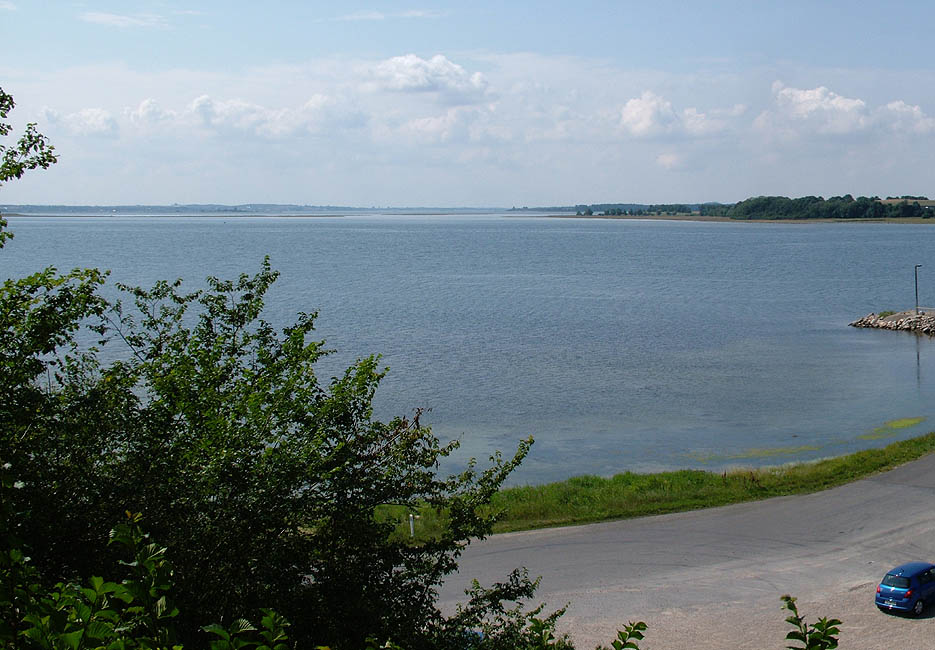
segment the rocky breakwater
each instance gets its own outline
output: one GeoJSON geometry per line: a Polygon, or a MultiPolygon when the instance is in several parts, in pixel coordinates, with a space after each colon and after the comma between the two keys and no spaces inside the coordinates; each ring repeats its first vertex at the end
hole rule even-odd
{"type": "Polygon", "coordinates": [[[872,313],[849,324],[851,326],[861,328],[871,328],[906,331],[935,336],[935,313],[921,312],[917,315],[913,309],[903,312],[892,314],[881,317],[876,314],[872,313]]]}

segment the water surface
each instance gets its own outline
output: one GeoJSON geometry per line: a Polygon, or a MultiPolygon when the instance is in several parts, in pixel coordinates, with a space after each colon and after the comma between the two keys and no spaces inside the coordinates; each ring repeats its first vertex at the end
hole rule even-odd
{"type": "Polygon", "coordinates": [[[257,270],[265,254],[282,275],[269,296],[267,319],[286,325],[298,311],[319,311],[318,331],[338,353],[324,363],[320,372],[329,377],[357,357],[379,352],[391,370],[377,396],[379,414],[408,414],[416,406],[432,408],[427,418],[441,438],[461,437],[465,453],[483,458],[497,449],[509,451],[522,436],[535,435],[536,445],[513,482],[543,482],[576,474],[773,464],[815,458],[885,444],[889,438],[865,439],[887,420],[928,417],[920,426],[892,431],[895,440],[935,428],[935,349],[931,340],[910,334],[850,329],[846,323],[872,311],[909,308],[914,302],[912,265],[920,263],[920,301],[935,303],[926,273],[935,278],[935,230],[925,225],[712,223],[459,216],[360,215],[322,218],[250,218],[11,217],[15,240],[0,252],[0,273],[17,276],[51,263],[59,269],[91,265],[112,269],[112,280],[149,286],[157,279],[182,277],[199,287],[205,275],[228,277],[257,270]]]}

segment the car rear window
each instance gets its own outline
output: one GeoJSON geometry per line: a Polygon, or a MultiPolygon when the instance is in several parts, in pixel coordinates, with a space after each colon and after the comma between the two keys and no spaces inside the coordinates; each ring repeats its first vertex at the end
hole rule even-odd
{"type": "Polygon", "coordinates": [[[884,585],[897,588],[905,589],[909,587],[910,583],[909,578],[888,574],[884,578],[882,582],[884,585]]]}

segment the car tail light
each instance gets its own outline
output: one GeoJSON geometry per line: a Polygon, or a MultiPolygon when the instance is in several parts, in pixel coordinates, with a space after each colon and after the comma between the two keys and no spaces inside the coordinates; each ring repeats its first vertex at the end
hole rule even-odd
{"type": "Polygon", "coordinates": [[[878,585],[876,589],[876,593],[881,593],[881,587],[878,585]]]}
{"type": "Polygon", "coordinates": [[[907,590],[903,597],[905,599],[911,598],[913,594],[913,591],[910,589],[911,590],[907,590]]]}

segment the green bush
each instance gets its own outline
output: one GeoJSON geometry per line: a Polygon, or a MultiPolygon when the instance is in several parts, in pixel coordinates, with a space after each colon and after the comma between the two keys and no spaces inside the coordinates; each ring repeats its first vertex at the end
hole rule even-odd
{"type": "MultiPolygon", "coordinates": [[[[166,558],[166,548],[153,543],[139,526],[140,515],[131,515],[128,521],[111,530],[111,545],[117,545],[130,561],[121,561],[127,574],[121,582],[106,581],[100,577],[92,577],[83,585],[73,582],[60,582],[46,591],[38,583],[38,574],[21,550],[13,547],[8,523],[13,520],[8,516],[3,519],[3,549],[0,564],[0,579],[5,588],[0,599],[0,648],[11,650],[182,650],[183,646],[177,642],[175,623],[180,611],[169,598],[173,584],[173,570],[166,558]]],[[[216,623],[204,627],[209,650],[287,650],[292,647],[286,633],[288,622],[272,610],[263,610],[259,629],[244,619],[238,619],[226,628],[216,623]]],[[[8,477],[8,466],[4,466],[2,489],[5,497],[15,487],[8,477]]],[[[3,514],[10,515],[9,500],[3,502],[3,514]]]]}
{"type": "MultiPolygon", "coordinates": [[[[99,293],[107,275],[93,268],[61,274],[51,267],[24,278],[6,280],[0,288],[0,449],[24,486],[10,495],[23,548],[28,548],[43,590],[105,573],[119,557],[107,534],[126,511],[145,512],[148,530],[168,548],[180,613],[174,624],[182,644],[198,641],[205,620],[228,625],[244,612],[270,606],[293,621],[292,635],[304,646],[322,642],[340,648],[361,648],[368,638],[391,639],[413,650],[427,647],[451,625],[436,606],[438,584],[457,567],[457,558],[468,540],[488,535],[497,515],[481,509],[526,454],[532,439],[522,442],[512,457],[494,456],[484,470],[472,463],[458,476],[439,476],[437,466],[458,444],[442,444],[415,414],[385,422],[372,418],[372,399],[385,372],[376,356],[360,359],[339,376],[321,382],[314,367],[328,351],[314,336],[315,313],[299,313],[294,323],[278,331],[262,318],[265,294],[278,277],[266,260],[257,273],[230,280],[207,278],[207,289],[185,292],[180,280],[143,288],[120,285],[125,301],[109,303],[99,293]],[[380,516],[387,507],[411,511],[422,505],[445,513],[445,525],[431,542],[416,545],[392,535],[397,521],[380,516]],[[103,345],[115,362],[103,363],[98,354],[103,345]]],[[[56,161],[44,138],[31,126],[15,146],[1,150],[0,183],[56,161]]],[[[0,91],[0,119],[13,108],[12,98],[0,91]]],[[[11,236],[0,219],[0,247],[11,236]]],[[[12,128],[0,120],[0,138],[12,128]]]]}

